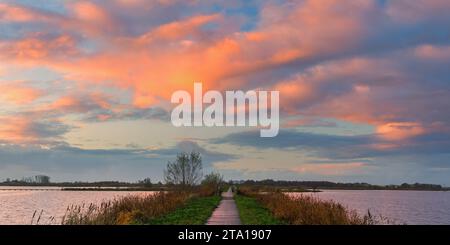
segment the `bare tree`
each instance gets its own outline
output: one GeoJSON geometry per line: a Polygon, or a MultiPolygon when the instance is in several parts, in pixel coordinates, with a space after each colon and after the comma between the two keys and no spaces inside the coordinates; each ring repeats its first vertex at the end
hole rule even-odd
{"type": "Polygon", "coordinates": [[[177,155],[176,161],[172,162],[168,162],[166,170],[164,172],[164,177],[166,182],[170,184],[180,185],[184,187],[192,186],[196,184],[201,180],[202,176],[202,159],[200,153],[196,152],[189,153],[181,153],[177,155]]]}

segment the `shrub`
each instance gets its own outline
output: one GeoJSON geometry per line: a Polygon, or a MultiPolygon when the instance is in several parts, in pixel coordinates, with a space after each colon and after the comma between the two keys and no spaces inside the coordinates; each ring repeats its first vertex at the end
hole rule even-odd
{"type": "Polygon", "coordinates": [[[201,183],[204,189],[205,188],[212,189],[215,193],[215,194],[219,195],[220,194],[222,190],[221,188],[224,182],[223,177],[222,175],[218,173],[213,172],[211,173],[206,175],[201,183]]]}

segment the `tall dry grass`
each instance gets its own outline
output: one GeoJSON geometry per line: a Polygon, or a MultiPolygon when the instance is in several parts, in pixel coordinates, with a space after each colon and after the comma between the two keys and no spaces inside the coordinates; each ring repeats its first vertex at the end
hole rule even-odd
{"type": "Polygon", "coordinates": [[[255,198],[274,215],[274,217],[287,223],[287,224],[298,225],[369,225],[390,223],[389,221],[382,217],[375,217],[370,214],[370,212],[363,216],[359,215],[354,210],[350,210],[338,203],[331,201],[326,201],[320,200],[309,195],[289,196],[280,192],[269,192],[261,193],[254,189],[242,187],[239,190],[239,194],[255,198]]]}
{"type": "Polygon", "coordinates": [[[143,196],[129,196],[109,201],[103,202],[98,205],[94,204],[84,205],[73,205],[68,207],[65,215],[62,220],[62,225],[114,225],[135,224],[144,223],[152,219],[168,213],[183,205],[192,195],[190,192],[184,192],[178,191],[176,192],[159,192],[155,194],[142,197],[143,196]]]}

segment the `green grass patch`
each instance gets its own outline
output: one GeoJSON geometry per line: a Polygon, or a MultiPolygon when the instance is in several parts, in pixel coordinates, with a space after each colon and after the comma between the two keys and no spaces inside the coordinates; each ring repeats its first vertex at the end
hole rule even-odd
{"type": "Polygon", "coordinates": [[[206,223],[208,219],[211,215],[214,210],[218,205],[222,197],[216,196],[212,196],[210,197],[200,197],[189,200],[186,204],[172,212],[165,215],[159,218],[154,219],[149,222],[149,224],[156,225],[201,225],[206,223]]]}
{"type": "Polygon", "coordinates": [[[263,207],[257,200],[253,198],[240,195],[236,195],[235,198],[242,224],[247,225],[272,225],[283,224],[283,222],[277,219],[271,214],[269,210],[263,207]]]}

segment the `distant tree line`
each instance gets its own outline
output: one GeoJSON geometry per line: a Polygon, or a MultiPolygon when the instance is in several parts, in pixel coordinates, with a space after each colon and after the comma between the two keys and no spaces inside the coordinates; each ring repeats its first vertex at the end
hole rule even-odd
{"type": "MultiPolygon", "coordinates": [[[[77,182],[50,182],[50,177],[46,175],[38,175],[31,177],[26,177],[19,180],[7,178],[5,182],[0,182],[0,185],[22,186],[37,186],[41,185],[67,187],[153,187],[158,188],[168,186],[186,189],[201,185],[206,186],[219,192],[225,184],[223,176],[218,173],[212,172],[203,177],[202,160],[200,153],[196,152],[188,153],[184,152],[177,155],[176,160],[168,162],[164,174],[165,184],[159,182],[153,184],[150,178],[145,178],[136,182],[106,181],[88,182],[75,181],[77,182]]],[[[265,180],[251,180],[229,181],[228,185],[243,185],[250,186],[291,188],[308,189],[314,190],[321,189],[338,189],[361,190],[450,190],[450,188],[440,186],[442,185],[417,183],[412,184],[404,183],[400,185],[374,185],[362,182],[352,183],[338,183],[327,181],[292,181],[267,179],[265,180]]]]}
{"type": "Polygon", "coordinates": [[[31,177],[26,177],[19,179],[14,179],[8,178],[4,181],[0,183],[0,185],[7,186],[5,185],[18,186],[40,186],[44,185],[49,186],[72,187],[159,187],[164,185],[160,182],[152,183],[150,178],[145,178],[136,182],[109,181],[105,181],[85,182],[81,181],[67,182],[50,182],[50,177],[45,175],[38,175],[31,177]]]}
{"type": "Polygon", "coordinates": [[[441,185],[431,184],[426,184],[418,183],[412,184],[404,183],[400,185],[373,185],[366,183],[338,183],[326,181],[291,181],[277,180],[268,179],[264,180],[257,181],[253,180],[232,181],[232,183],[237,184],[251,186],[257,186],[280,187],[285,187],[294,188],[292,187],[307,189],[340,189],[363,190],[449,190],[449,188],[442,187],[441,185]]]}
{"type": "Polygon", "coordinates": [[[50,177],[45,175],[35,175],[37,176],[27,177],[23,177],[23,178],[19,180],[17,179],[12,179],[8,178],[2,183],[17,183],[36,184],[49,184],[50,182],[50,177]]]}

